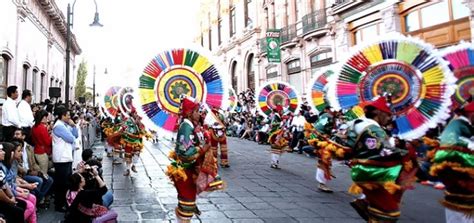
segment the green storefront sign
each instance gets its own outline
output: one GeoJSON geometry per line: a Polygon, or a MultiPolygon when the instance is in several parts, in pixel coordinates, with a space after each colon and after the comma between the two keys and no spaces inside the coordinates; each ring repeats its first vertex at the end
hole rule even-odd
{"type": "Polygon", "coordinates": [[[271,30],[267,30],[266,34],[267,48],[267,56],[268,60],[270,63],[274,62],[278,63],[281,61],[280,44],[280,30],[278,29],[273,29],[271,30]]]}

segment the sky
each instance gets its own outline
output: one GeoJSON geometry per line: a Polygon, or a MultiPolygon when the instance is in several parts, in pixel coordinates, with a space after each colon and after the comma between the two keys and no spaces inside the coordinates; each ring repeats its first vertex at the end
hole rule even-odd
{"type": "MultiPolygon", "coordinates": [[[[155,55],[171,46],[189,46],[198,32],[196,20],[199,7],[199,0],[96,0],[100,17],[100,21],[104,26],[100,28],[88,26],[93,21],[95,10],[94,0],[77,0],[74,9],[74,25],[72,31],[76,36],[83,53],[76,60],[78,64],[83,59],[87,62],[89,72],[86,85],[92,87],[93,67],[96,66],[96,92],[102,95],[108,86],[115,85],[123,86],[137,82],[142,70],[155,55]],[[108,74],[103,73],[107,67],[108,74]]],[[[67,4],[75,0],[55,0],[65,15],[67,4]]]]}

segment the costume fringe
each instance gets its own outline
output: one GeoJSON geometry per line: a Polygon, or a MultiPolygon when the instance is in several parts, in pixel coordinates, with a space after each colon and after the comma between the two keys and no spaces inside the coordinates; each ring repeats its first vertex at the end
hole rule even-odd
{"type": "Polygon", "coordinates": [[[363,193],[363,192],[362,188],[357,185],[358,184],[353,183],[352,184],[348,190],[348,193],[355,195],[358,195],[363,193]]]}
{"type": "Polygon", "coordinates": [[[402,188],[401,187],[401,186],[395,183],[396,182],[388,181],[390,182],[385,182],[383,186],[385,190],[387,190],[390,194],[394,194],[395,193],[402,188]]]}
{"type": "Polygon", "coordinates": [[[469,218],[474,218],[474,206],[472,205],[463,205],[450,202],[445,200],[441,200],[440,203],[447,208],[453,210],[457,212],[460,212],[464,214],[469,218]]]}
{"type": "Polygon", "coordinates": [[[166,175],[174,182],[182,181],[186,181],[187,180],[187,176],[184,169],[180,165],[176,166],[172,164],[170,165],[168,165],[167,168],[166,175]]]}
{"type": "Polygon", "coordinates": [[[439,141],[435,139],[432,139],[428,137],[424,136],[422,139],[424,144],[433,148],[438,148],[440,145],[439,141]]]}
{"type": "Polygon", "coordinates": [[[430,175],[435,176],[437,176],[440,171],[448,169],[452,169],[454,171],[462,173],[465,173],[472,177],[474,177],[474,168],[466,167],[462,167],[460,163],[444,161],[444,162],[437,164],[432,165],[431,169],[430,170],[430,175]]]}

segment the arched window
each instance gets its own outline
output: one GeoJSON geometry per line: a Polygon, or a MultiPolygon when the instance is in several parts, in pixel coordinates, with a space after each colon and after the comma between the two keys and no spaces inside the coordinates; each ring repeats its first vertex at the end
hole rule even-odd
{"type": "Polygon", "coordinates": [[[254,58],[253,54],[250,54],[247,61],[247,86],[250,90],[251,89],[255,90],[255,70],[254,68],[255,66],[254,62],[254,58]]]}
{"type": "Polygon", "coordinates": [[[32,77],[32,83],[31,90],[34,97],[36,99],[38,94],[37,91],[37,81],[38,69],[34,68],[33,70],[32,77]]]}
{"type": "Polygon", "coordinates": [[[231,82],[233,89],[237,91],[237,83],[238,81],[236,71],[237,66],[237,62],[235,60],[232,64],[231,73],[231,78],[232,76],[231,82]]]}
{"type": "Polygon", "coordinates": [[[40,90],[40,102],[43,102],[44,97],[43,93],[44,95],[44,88],[45,80],[44,80],[46,75],[43,71],[41,74],[40,90]]]}
{"type": "Polygon", "coordinates": [[[28,88],[28,79],[29,67],[30,69],[29,65],[25,64],[23,66],[23,90],[29,89],[28,88]]]}
{"type": "Polygon", "coordinates": [[[54,87],[54,76],[52,76],[50,80],[50,84],[49,87],[54,87]]]}
{"type": "Polygon", "coordinates": [[[6,90],[8,82],[8,76],[9,62],[11,59],[11,58],[4,54],[0,54],[0,98],[5,98],[7,97],[6,92],[6,90]]]}

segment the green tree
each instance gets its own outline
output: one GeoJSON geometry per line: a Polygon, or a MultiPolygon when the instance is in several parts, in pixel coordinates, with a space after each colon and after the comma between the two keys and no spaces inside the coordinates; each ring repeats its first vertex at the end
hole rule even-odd
{"type": "Polygon", "coordinates": [[[79,97],[84,97],[86,93],[86,86],[85,82],[87,77],[87,63],[83,60],[79,65],[78,72],[77,70],[77,75],[75,91],[75,98],[77,101],[79,97]]]}
{"type": "Polygon", "coordinates": [[[84,95],[86,102],[92,102],[93,97],[91,92],[86,92],[84,95]]]}

